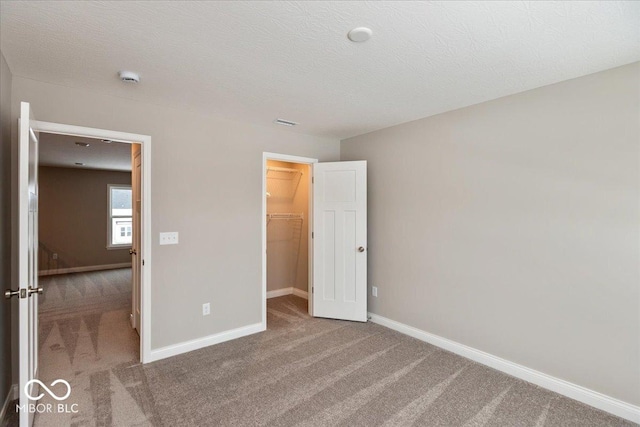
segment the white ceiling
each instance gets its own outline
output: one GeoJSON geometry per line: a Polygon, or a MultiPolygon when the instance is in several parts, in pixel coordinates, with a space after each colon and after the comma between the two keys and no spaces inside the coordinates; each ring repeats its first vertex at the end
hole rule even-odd
{"type": "Polygon", "coordinates": [[[640,2],[601,1],[585,2],[576,1],[350,2],[13,2],[1,2],[0,46],[14,75],[64,85],[89,88],[127,98],[222,115],[235,120],[277,126],[271,122],[278,117],[301,123],[295,131],[344,138],[640,60],[640,2]],[[347,40],[347,32],[358,25],[372,28],[373,38],[358,45],[347,40]],[[120,83],[115,73],[123,68],[140,72],[142,81],[137,87],[120,83]]]}
{"type": "Polygon", "coordinates": [[[85,138],[45,133],[39,133],[39,165],[46,166],[68,167],[86,169],[98,169],[122,171],[131,171],[131,145],[126,143],[105,143],[98,139],[85,138]],[[75,142],[90,143],[88,147],[77,146],[75,142]],[[85,163],[79,167],[76,162],[85,163]]]}

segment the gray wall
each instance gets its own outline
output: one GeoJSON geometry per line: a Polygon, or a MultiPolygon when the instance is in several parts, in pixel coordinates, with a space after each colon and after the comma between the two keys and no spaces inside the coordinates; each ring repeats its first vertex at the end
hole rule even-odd
{"type": "MultiPolygon", "coordinates": [[[[11,143],[11,97],[12,75],[3,55],[0,52],[0,290],[4,292],[6,288],[12,287],[11,278],[11,248],[10,244],[11,222],[11,143]]],[[[7,301],[2,297],[0,302],[0,402],[3,402],[9,391],[12,383],[11,354],[11,304],[15,303],[7,301]]]]}
{"type": "Polygon", "coordinates": [[[131,184],[131,172],[125,172],[55,167],[39,167],[39,241],[50,250],[41,250],[39,260],[40,270],[54,270],[62,268],[130,263],[131,257],[127,249],[107,249],[107,184],[131,184]],[[51,251],[58,255],[58,259],[53,259],[51,251]]]}
{"type": "Polygon", "coordinates": [[[141,103],[84,89],[76,89],[35,81],[14,76],[12,97],[13,115],[17,118],[20,101],[30,101],[38,120],[152,135],[152,191],[151,198],[153,243],[152,286],[152,348],[158,348],[261,322],[262,219],[262,152],[268,151],[328,160],[339,160],[340,141],[333,139],[310,136],[279,127],[266,120],[264,126],[235,122],[197,112],[141,103]],[[158,246],[158,234],[161,230],[180,232],[178,245],[158,246]],[[202,316],[202,303],[211,303],[211,316],[202,316]]]}
{"type": "Polygon", "coordinates": [[[369,297],[370,311],[636,405],[640,404],[639,170],[640,140],[639,63],[625,66],[348,139],[341,143],[342,160],[368,160],[369,169],[369,285],[378,286],[378,298],[369,297]]]}

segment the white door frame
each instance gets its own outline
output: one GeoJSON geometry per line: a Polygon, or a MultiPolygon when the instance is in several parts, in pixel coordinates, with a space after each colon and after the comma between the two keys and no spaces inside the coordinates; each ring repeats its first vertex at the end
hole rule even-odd
{"type": "Polygon", "coordinates": [[[140,339],[140,359],[141,363],[151,362],[151,270],[152,263],[151,256],[152,239],[151,228],[151,136],[85,127],[39,121],[31,121],[31,126],[34,131],[45,133],[58,134],[110,140],[117,142],[141,144],[142,156],[142,186],[142,245],[140,257],[141,267],[141,316],[140,339]]]}
{"type": "Polygon", "coordinates": [[[267,311],[266,307],[267,297],[267,230],[266,226],[267,200],[266,194],[267,190],[267,183],[266,179],[267,169],[267,160],[281,161],[309,165],[309,172],[312,178],[308,180],[309,190],[308,247],[309,245],[308,254],[308,302],[309,314],[313,316],[313,295],[312,291],[313,285],[313,240],[312,238],[313,226],[313,164],[318,163],[318,159],[267,152],[263,152],[262,187],[262,214],[261,218],[262,240],[262,327],[265,331],[267,326],[266,317],[267,311]]]}

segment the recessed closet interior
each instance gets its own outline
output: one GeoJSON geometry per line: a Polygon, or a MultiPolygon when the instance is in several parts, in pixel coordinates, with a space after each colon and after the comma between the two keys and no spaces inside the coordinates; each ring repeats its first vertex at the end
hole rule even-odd
{"type": "Polygon", "coordinates": [[[266,187],[267,273],[267,297],[271,298],[291,294],[308,299],[309,269],[309,188],[310,180],[309,165],[278,161],[268,160],[266,171],[266,187]]]}

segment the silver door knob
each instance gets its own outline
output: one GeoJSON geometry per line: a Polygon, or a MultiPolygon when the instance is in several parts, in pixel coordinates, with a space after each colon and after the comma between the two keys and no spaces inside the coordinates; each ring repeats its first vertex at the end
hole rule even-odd
{"type": "Polygon", "coordinates": [[[29,296],[36,293],[41,295],[42,293],[43,295],[43,288],[41,287],[36,288],[30,287],[29,286],[28,292],[29,296]]]}
{"type": "Polygon", "coordinates": [[[137,255],[137,251],[134,249],[130,249],[129,251],[130,255],[137,255]]]}
{"type": "Polygon", "coordinates": [[[364,252],[365,250],[366,249],[362,246],[361,245],[358,249],[359,252],[364,252]]]}
{"type": "Polygon", "coordinates": [[[19,289],[14,291],[15,290],[7,289],[4,294],[5,298],[8,299],[9,299],[15,296],[19,296],[20,295],[20,291],[19,289]]]}

